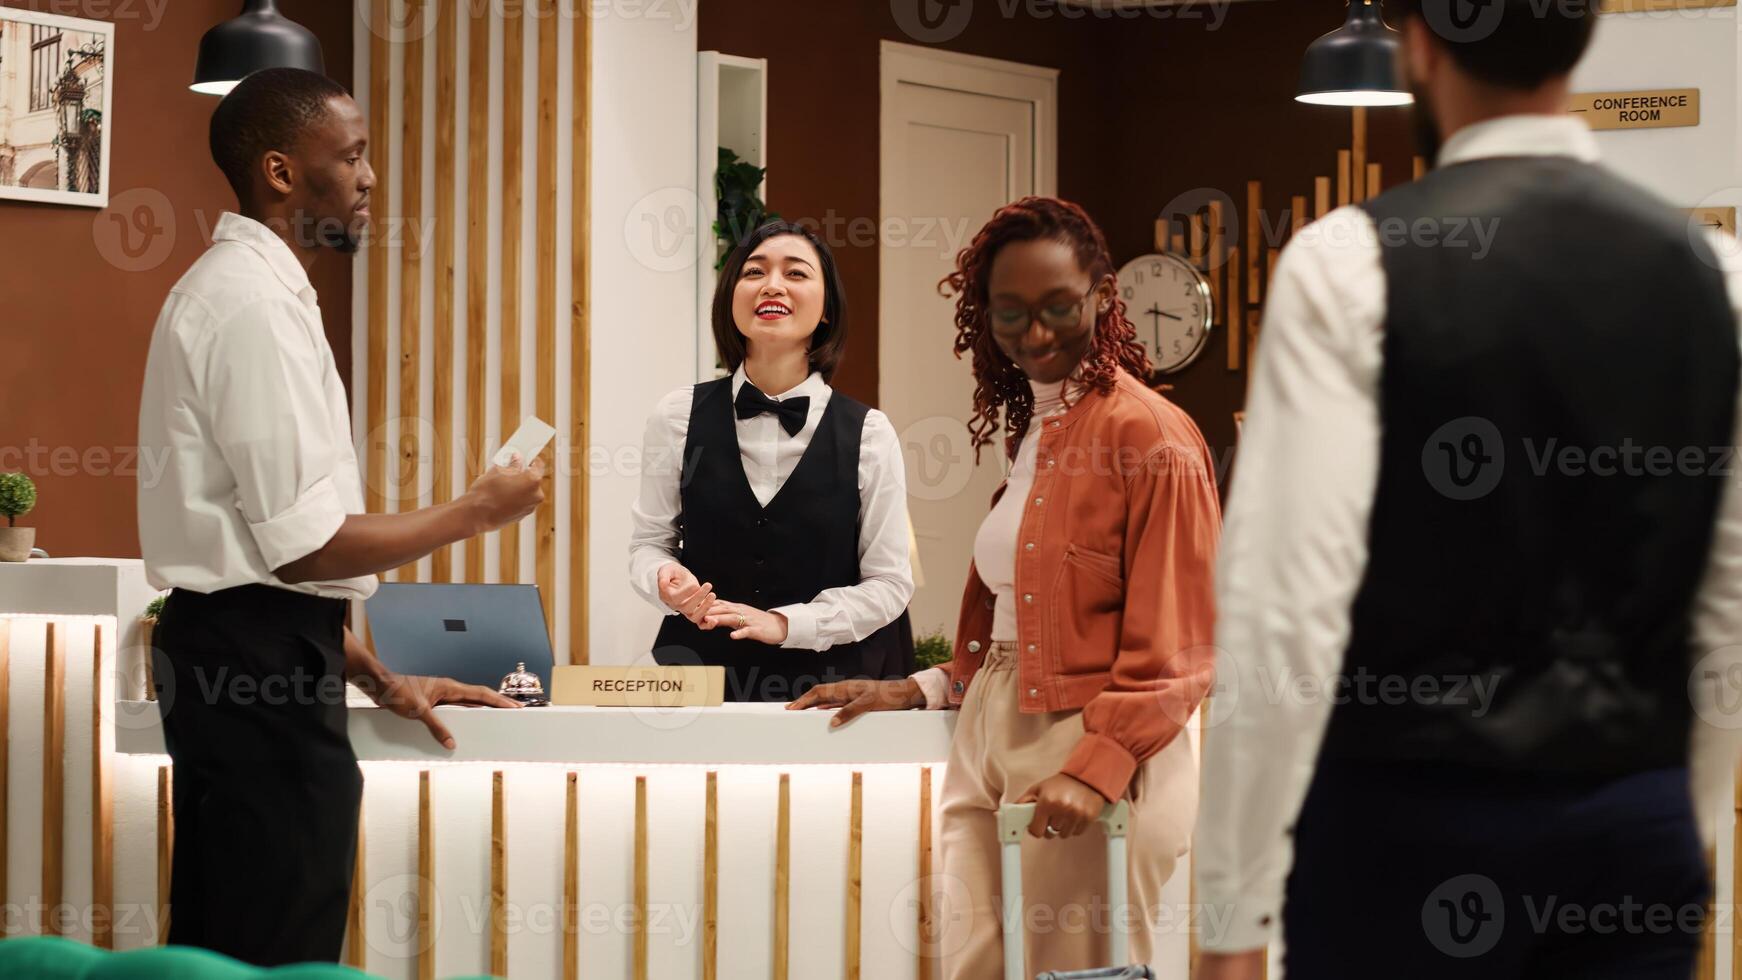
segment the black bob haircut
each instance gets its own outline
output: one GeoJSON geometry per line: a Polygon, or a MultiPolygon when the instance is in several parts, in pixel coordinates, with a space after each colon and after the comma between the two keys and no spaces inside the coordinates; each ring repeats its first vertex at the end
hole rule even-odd
{"type": "Polygon", "coordinates": [[[1572,71],[1587,51],[1597,23],[1599,0],[1393,0],[1402,19],[1420,18],[1463,71],[1484,83],[1525,92],[1572,71]]]}
{"type": "Polygon", "coordinates": [[[824,313],[810,341],[809,362],[811,369],[827,380],[831,379],[845,351],[847,336],[847,304],[844,287],[831,251],[815,231],[800,223],[777,220],[762,224],[733,249],[720,273],[712,306],[712,328],[717,350],[723,364],[731,371],[736,371],[748,355],[746,339],[738,330],[733,315],[733,296],[744,265],[762,244],[776,237],[796,236],[810,243],[817,253],[821,266],[819,273],[825,287],[824,313]]]}
{"type": "Polygon", "coordinates": [[[209,135],[211,155],[242,203],[253,195],[253,174],[262,156],[270,150],[291,151],[310,128],[325,119],[332,99],[349,97],[347,89],[321,74],[297,68],[269,68],[249,74],[220,101],[210,120],[209,135]]]}

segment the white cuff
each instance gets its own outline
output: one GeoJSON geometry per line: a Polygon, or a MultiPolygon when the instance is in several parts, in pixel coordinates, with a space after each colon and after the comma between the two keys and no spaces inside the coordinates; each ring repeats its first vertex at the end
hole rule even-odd
{"type": "Polygon", "coordinates": [[[939,710],[947,707],[948,701],[949,671],[942,667],[933,667],[910,676],[918,684],[926,697],[926,710],[939,710]]]}
{"type": "Polygon", "coordinates": [[[808,604],[796,604],[768,610],[786,617],[788,624],[788,636],[781,646],[786,649],[797,649],[818,650],[817,641],[817,616],[815,610],[808,604]]]}
{"type": "Polygon", "coordinates": [[[1269,907],[1270,903],[1249,896],[1243,900],[1215,902],[1205,900],[1200,880],[1199,901],[1203,917],[1199,937],[1199,948],[1206,952],[1237,953],[1265,947],[1278,937],[1279,909],[1269,907]]]}
{"type": "Polygon", "coordinates": [[[251,534],[268,568],[275,570],[319,550],[337,534],[347,515],[330,477],[322,477],[301,494],[291,506],[282,512],[258,523],[249,522],[251,534]]]}

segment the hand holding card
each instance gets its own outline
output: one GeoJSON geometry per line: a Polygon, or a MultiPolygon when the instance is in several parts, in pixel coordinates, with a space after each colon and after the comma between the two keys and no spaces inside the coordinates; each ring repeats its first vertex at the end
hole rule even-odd
{"type": "Polygon", "coordinates": [[[516,456],[524,467],[541,454],[556,433],[554,427],[534,416],[527,416],[516,431],[491,459],[494,466],[508,466],[516,456]]]}

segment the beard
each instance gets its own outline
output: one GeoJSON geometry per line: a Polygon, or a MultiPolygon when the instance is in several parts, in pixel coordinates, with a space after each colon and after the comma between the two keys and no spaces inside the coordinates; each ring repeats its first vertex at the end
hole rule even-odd
{"type": "Polygon", "coordinates": [[[1422,86],[1411,81],[1410,89],[1415,98],[1412,110],[1412,126],[1417,152],[1427,163],[1430,169],[1436,166],[1444,143],[1438,120],[1433,111],[1422,86]]]}
{"type": "Polygon", "coordinates": [[[336,219],[323,219],[317,222],[316,231],[319,244],[343,254],[350,255],[359,251],[361,244],[360,235],[353,231],[349,223],[336,219]]]}

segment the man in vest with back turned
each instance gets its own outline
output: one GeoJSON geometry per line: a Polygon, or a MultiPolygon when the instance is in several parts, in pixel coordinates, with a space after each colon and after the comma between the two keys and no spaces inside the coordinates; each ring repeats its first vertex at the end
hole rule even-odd
{"type": "Polygon", "coordinates": [[[1702,940],[1708,848],[1736,754],[1742,620],[1742,501],[1728,451],[1737,427],[1742,264],[1735,246],[1604,167],[1588,125],[1568,110],[1570,76],[1598,28],[1595,0],[1403,0],[1392,4],[1431,174],[1360,205],[1336,210],[1293,242],[1278,266],[1251,393],[1218,574],[1218,676],[1206,739],[1205,794],[1197,838],[1198,900],[1205,912],[1200,979],[1258,978],[1266,946],[1279,937],[1288,978],[1689,978],[1702,940]]]}

